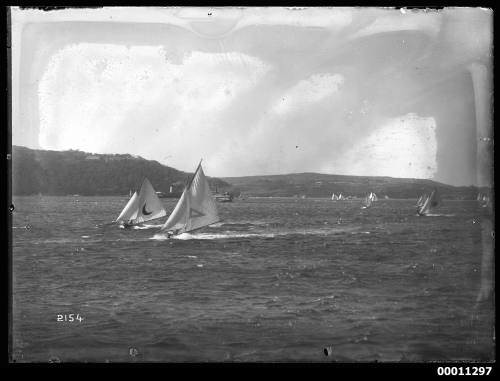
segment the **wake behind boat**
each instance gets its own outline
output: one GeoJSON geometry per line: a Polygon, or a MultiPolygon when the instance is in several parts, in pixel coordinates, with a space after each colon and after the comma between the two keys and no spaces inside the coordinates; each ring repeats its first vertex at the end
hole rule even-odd
{"type": "Polygon", "coordinates": [[[135,192],[118,217],[115,222],[122,224],[123,227],[128,227],[140,224],[144,222],[160,218],[166,215],[166,211],[162,203],[159,199],[153,187],[147,178],[144,178],[139,192],[135,192]]]}
{"type": "Polygon", "coordinates": [[[215,223],[220,221],[215,201],[213,196],[207,179],[204,173],[200,162],[191,180],[184,190],[177,204],[168,219],[160,230],[167,232],[169,236],[193,231],[215,223]]]}

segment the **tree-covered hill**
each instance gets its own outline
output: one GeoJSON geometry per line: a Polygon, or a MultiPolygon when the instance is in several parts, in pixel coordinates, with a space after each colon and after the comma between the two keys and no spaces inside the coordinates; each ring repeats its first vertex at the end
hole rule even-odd
{"type": "Polygon", "coordinates": [[[345,196],[364,197],[371,192],[375,192],[379,198],[415,198],[424,193],[429,193],[435,186],[444,198],[451,199],[476,199],[479,191],[488,191],[473,186],[465,187],[458,187],[424,179],[359,176],[336,175],[313,173],[295,173],[293,174],[236,177],[227,177],[221,178],[239,188],[244,194],[252,196],[284,196],[331,197],[332,193],[337,194],[341,193],[345,196]]]}
{"type": "MultiPolygon", "coordinates": [[[[184,184],[189,178],[191,174],[165,166],[156,161],[144,159],[140,157],[126,154],[93,154],[75,150],[59,151],[36,150],[18,146],[13,146],[12,153],[12,194],[17,195],[27,195],[40,193],[46,195],[123,195],[128,194],[129,190],[138,188],[145,176],[149,179],[156,191],[169,192],[172,185],[174,192],[182,191],[184,184]]],[[[223,181],[215,178],[209,178],[209,182],[214,190],[230,190],[230,185],[223,181]]]]}
{"type": "MultiPolygon", "coordinates": [[[[124,195],[139,187],[144,177],[149,179],[156,191],[168,193],[172,185],[174,193],[180,194],[191,174],[163,165],[158,162],[127,154],[95,154],[72,150],[60,151],[35,150],[24,147],[13,146],[12,159],[12,190],[14,195],[42,194],[47,195],[124,195]]],[[[228,191],[237,197],[242,192],[245,196],[318,197],[330,197],[333,193],[356,197],[364,197],[370,192],[375,192],[379,198],[416,198],[423,193],[428,193],[435,187],[439,190],[443,198],[452,199],[476,199],[478,192],[490,193],[490,190],[473,187],[458,187],[423,179],[359,176],[352,176],[312,173],[297,173],[293,174],[215,178],[208,178],[212,189],[221,192],[228,191]]]]}

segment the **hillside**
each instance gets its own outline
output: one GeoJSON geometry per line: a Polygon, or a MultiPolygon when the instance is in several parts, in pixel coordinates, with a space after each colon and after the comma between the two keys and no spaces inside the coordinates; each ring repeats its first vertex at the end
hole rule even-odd
{"type": "MultiPolygon", "coordinates": [[[[93,154],[75,150],[59,151],[35,150],[19,146],[13,146],[12,155],[12,194],[17,195],[27,195],[40,193],[46,195],[127,195],[131,189],[135,189],[141,184],[143,177],[147,177],[153,185],[156,191],[169,192],[171,185],[174,192],[182,191],[184,184],[191,174],[165,166],[156,161],[148,160],[139,157],[126,154],[93,154]]],[[[217,187],[220,191],[231,190],[230,185],[219,179],[209,177],[209,182],[213,188],[217,187]]]]}
{"type": "Polygon", "coordinates": [[[368,193],[374,191],[381,199],[386,195],[390,198],[416,198],[424,192],[428,192],[435,187],[439,190],[443,197],[449,199],[477,199],[478,187],[456,187],[429,180],[419,179],[383,177],[355,176],[332,175],[315,173],[299,173],[294,174],[238,177],[223,177],[222,179],[240,189],[243,194],[251,196],[286,196],[291,197],[304,195],[308,197],[331,197],[332,193],[341,193],[346,196],[363,197],[368,193]]]}
{"type": "MultiPolygon", "coordinates": [[[[12,157],[12,191],[14,195],[42,194],[47,195],[124,195],[137,188],[145,176],[150,180],[156,191],[169,192],[171,185],[176,193],[181,192],[185,183],[191,174],[163,165],[158,162],[127,154],[93,154],[75,150],[61,151],[34,150],[25,147],[13,146],[12,157]]],[[[314,173],[298,173],[279,175],[209,178],[210,187],[221,192],[228,191],[237,197],[240,192],[247,196],[274,196],[291,197],[304,195],[308,197],[330,197],[333,192],[347,196],[363,197],[370,192],[375,192],[381,199],[386,195],[390,198],[415,198],[437,186],[444,199],[475,199],[480,190],[476,187],[457,187],[428,180],[403,178],[334,175],[314,173]]]]}

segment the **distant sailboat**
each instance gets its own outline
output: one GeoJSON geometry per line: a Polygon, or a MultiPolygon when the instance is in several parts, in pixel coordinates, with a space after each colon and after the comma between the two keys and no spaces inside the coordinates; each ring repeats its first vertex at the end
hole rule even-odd
{"type": "Polygon", "coordinates": [[[200,162],[191,180],[184,190],[177,204],[167,220],[161,229],[170,232],[175,235],[195,230],[220,221],[218,214],[215,200],[210,189],[208,181],[204,173],[200,162]]]}
{"type": "Polygon", "coordinates": [[[441,203],[441,199],[437,190],[438,189],[434,189],[428,197],[424,201],[422,206],[418,207],[417,210],[418,215],[423,216],[427,215],[434,209],[438,207],[441,203]]]}
{"type": "Polygon", "coordinates": [[[361,208],[364,209],[371,207],[373,202],[372,193],[366,197],[365,198],[363,201],[363,204],[361,208]]]}
{"type": "Polygon", "coordinates": [[[336,201],[339,199],[337,195],[336,196],[334,192],[331,197],[331,200],[336,201]]]}
{"type": "Polygon", "coordinates": [[[378,198],[375,193],[371,192],[369,196],[372,202],[377,201],[378,199],[378,198]]]}
{"type": "Polygon", "coordinates": [[[424,194],[419,197],[417,201],[416,206],[419,207],[423,206],[424,203],[427,197],[427,194],[424,194]]]}
{"type": "Polygon", "coordinates": [[[340,193],[338,197],[339,202],[340,201],[345,200],[345,197],[340,193]]]}
{"type": "Polygon", "coordinates": [[[486,207],[490,206],[490,198],[488,194],[481,194],[479,195],[478,196],[478,200],[480,203],[481,207],[486,207]]]}
{"type": "Polygon", "coordinates": [[[160,218],[166,215],[166,210],[156,194],[153,187],[147,178],[145,178],[140,188],[139,192],[135,192],[118,217],[114,222],[119,222],[126,226],[136,225],[148,221],[160,218]]]}

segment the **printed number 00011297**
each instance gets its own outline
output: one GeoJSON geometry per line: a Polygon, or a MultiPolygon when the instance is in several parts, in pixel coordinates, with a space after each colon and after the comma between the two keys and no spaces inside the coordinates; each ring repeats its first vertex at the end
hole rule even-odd
{"type": "Polygon", "coordinates": [[[465,367],[437,367],[437,375],[454,375],[452,376],[459,375],[489,375],[493,367],[474,366],[470,367],[469,366],[465,367]]]}

